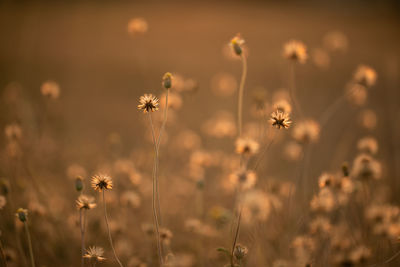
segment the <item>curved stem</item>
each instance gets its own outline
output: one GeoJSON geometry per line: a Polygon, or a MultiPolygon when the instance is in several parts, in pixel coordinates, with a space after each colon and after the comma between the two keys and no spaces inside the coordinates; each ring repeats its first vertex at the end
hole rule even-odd
{"type": "Polygon", "coordinates": [[[80,209],[80,222],[81,240],[81,266],[83,267],[84,265],[84,257],[83,257],[85,254],[85,238],[86,220],[86,210],[82,209],[80,209]]]}
{"type": "Polygon", "coordinates": [[[160,266],[163,266],[163,259],[161,245],[159,230],[158,218],[157,211],[156,201],[157,199],[156,195],[157,189],[156,174],[156,170],[158,155],[157,143],[156,141],[153,122],[152,123],[152,118],[150,113],[148,113],[149,118],[151,127],[152,137],[154,145],[155,157],[152,177],[153,175],[153,186],[152,203],[153,217],[154,223],[156,230],[156,237],[158,253],[160,264],[160,266]]]}
{"type": "Polygon", "coordinates": [[[31,262],[31,266],[34,267],[35,267],[35,264],[33,250],[31,240],[29,229],[26,220],[24,223],[25,230],[27,235],[29,250],[30,258],[31,262]]]}
{"type": "Polygon", "coordinates": [[[232,246],[230,262],[231,260],[231,266],[234,267],[234,252],[237,242],[239,234],[240,229],[241,221],[242,208],[240,207],[237,220],[237,224],[235,232],[234,240],[232,246]]]}
{"type": "Polygon", "coordinates": [[[242,52],[241,56],[242,60],[242,73],[239,90],[238,101],[238,129],[239,137],[243,136],[242,135],[242,117],[243,101],[244,87],[247,75],[247,60],[244,54],[242,52]]]}
{"type": "Polygon", "coordinates": [[[103,189],[102,193],[103,197],[104,215],[107,228],[108,232],[108,234],[110,245],[112,249],[114,256],[116,260],[121,267],[123,267],[123,266],[116,254],[116,252],[114,248],[111,234],[108,220],[106,206],[105,196],[105,192],[103,189]]]}

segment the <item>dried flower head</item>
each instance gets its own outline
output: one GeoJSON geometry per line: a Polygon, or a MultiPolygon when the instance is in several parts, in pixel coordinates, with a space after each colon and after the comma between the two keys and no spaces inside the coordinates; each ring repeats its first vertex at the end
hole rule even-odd
{"type": "Polygon", "coordinates": [[[240,260],[244,259],[247,255],[248,254],[248,250],[247,247],[244,246],[240,244],[237,244],[235,247],[234,251],[233,253],[235,258],[240,261],[240,260]]]}
{"type": "Polygon", "coordinates": [[[27,220],[28,215],[28,211],[27,209],[19,208],[16,212],[16,214],[15,214],[18,219],[22,222],[26,222],[27,220]]]}
{"type": "Polygon", "coordinates": [[[91,181],[91,185],[94,190],[101,192],[104,190],[112,189],[113,188],[113,184],[112,179],[110,176],[102,174],[98,174],[100,175],[96,175],[92,176],[91,181]]]}
{"type": "Polygon", "coordinates": [[[255,141],[253,139],[247,138],[239,138],[236,140],[235,147],[236,153],[239,154],[247,156],[249,156],[253,155],[257,153],[259,149],[259,144],[255,141]]]}
{"type": "Polygon", "coordinates": [[[234,186],[238,186],[239,188],[244,190],[252,188],[255,184],[257,179],[257,176],[255,172],[250,170],[243,170],[238,172],[232,173],[229,177],[230,181],[234,186]]]}
{"type": "Polygon", "coordinates": [[[309,119],[304,121],[296,123],[296,124],[293,130],[293,138],[299,142],[302,143],[313,143],[318,141],[320,132],[320,128],[319,123],[313,120],[309,119]]]}
{"type": "Polygon", "coordinates": [[[173,77],[171,73],[170,72],[166,72],[168,73],[165,73],[162,79],[162,84],[165,89],[170,89],[172,86],[172,81],[173,77]]]}
{"type": "Polygon", "coordinates": [[[230,44],[235,54],[239,56],[241,55],[243,51],[243,47],[242,47],[245,42],[244,39],[241,38],[240,34],[238,34],[233,38],[231,39],[230,44]]]}
{"type": "Polygon", "coordinates": [[[284,57],[295,62],[300,62],[298,63],[304,64],[308,58],[306,46],[301,42],[296,40],[292,40],[284,44],[284,57]]]}
{"type": "Polygon", "coordinates": [[[95,261],[96,262],[101,262],[106,260],[107,259],[103,257],[104,253],[104,249],[100,247],[92,246],[86,250],[86,254],[82,257],[95,261]]]}
{"type": "Polygon", "coordinates": [[[76,201],[77,208],[81,210],[82,209],[92,209],[96,207],[97,205],[95,202],[94,197],[89,196],[85,195],[80,195],[76,201]]]}
{"type": "Polygon", "coordinates": [[[139,110],[143,110],[144,113],[157,111],[158,110],[159,102],[158,98],[154,96],[151,94],[144,94],[144,95],[140,97],[139,102],[138,108],[139,110]]]}
{"type": "Polygon", "coordinates": [[[55,99],[56,99],[59,97],[60,93],[60,89],[59,84],[53,81],[47,81],[42,84],[40,89],[42,94],[43,95],[50,98],[55,99]]]}
{"type": "Polygon", "coordinates": [[[281,129],[282,128],[287,129],[290,127],[291,121],[288,113],[279,110],[275,110],[271,115],[270,121],[271,125],[277,128],[277,129],[281,129]]]}

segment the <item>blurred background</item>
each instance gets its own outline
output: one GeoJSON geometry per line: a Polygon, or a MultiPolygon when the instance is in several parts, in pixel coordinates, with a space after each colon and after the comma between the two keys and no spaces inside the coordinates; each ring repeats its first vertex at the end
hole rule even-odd
{"type": "MultiPolygon", "coordinates": [[[[198,252],[192,236],[181,230],[184,221],[192,215],[207,222],[207,214],[216,204],[231,210],[233,193],[220,193],[220,180],[226,173],[212,168],[203,175],[209,180],[199,200],[197,189],[183,166],[190,161],[193,150],[211,151],[217,166],[234,155],[235,132],[220,135],[207,132],[217,124],[211,120],[223,110],[236,121],[237,89],[242,69],[240,60],[233,59],[227,50],[230,39],[239,32],[245,40],[248,59],[248,74],[245,89],[244,121],[250,123],[258,120],[253,113],[254,102],[261,93],[271,105],[276,94],[289,87],[287,59],[282,56],[284,43],[292,39],[301,40],[307,47],[309,58],[306,64],[296,67],[297,96],[306,117],[318,119],[329,106],[342,96],[358,65],[365,64],[376,70],[378,77],[376,85],[368,91],[368,99],[360,105],[341,104],[321,131],[319,142],[310,149],[307,162],[296,161],[307,170],[306,190],[309,200],[318,192],[318,177],[323,171],[338,172],[344,162],[352,162],[357,153],[357,140],[367,135],[376,138],[379,144],[379,159],[382,163],[385,201],[398,207],[400,188],[400,127],[398,123],[400,116],[399,69],[400,49],[400,1],[282,1],[0,1],[0,93],[2,100],[0,107],[0,125],[2,129],[16,122],[22,129],[23,140],[16,159],[9,155],[8,139],[4,137],[0,142],[2,150],[0,176],[5,177],[13,189],[15,208],[33,203],[32,234],[39,266],[78,266],[80,249],[79,229],[71,221],[65,233],[56,226],[76,219],[75,203],[74,178],[70,166],[85,168],[86,194],[97,195],[89,186],[89,177],[101,169],[115,174],[116,192],[111,199],[110,217],[116,221],[122,216],[113,231],[125,263],[134,255],[150,266],[157,266],[147,259],[147,252],[140,244],[145,237],[141,230],[142,223],[151,223],[151,199],[149,189],[152,161],[152,146],[147,118],[137,108],[139,97],[147,92],[162,97],[161,78],[166,71],[172,72],[180,86],[171,112],[161,150],[161,209],[165,214],[165,223],[174,234],[173,251],[194,255],[193,263],[174,266],[223,266],[223,260],[214,255],[215,248],[229,244],[229,235],[214,237],[206,241],[207,252],[198,252]],[[115,171],[115,163],[127,158],[140,173],[142,184],[124,185],[124,176],[115,171]],[[120,198],[122,186],[127,186],[142,201],[133,203],[135,212],[125,207],[121,216],[112,200],[120,198]],[[195,137],[185,154],[175,147],[187,131],[195,137]],[[51,88],[58,87],[56,95],[42,96],[45,83],[51,88]],[[373,122],[365,122],[365,112],[373,112],[373,122]],[[200,215],[193,211],[198,201],[202,202],[200,215]],[[132,231],[125,240],[126,231],[132,231]],[[43,228],[34,230],[36,224],[43,228]]],[[[290,132],[277,137],[261,164],[259,177],[273,177],[280,181],[294,182],[299,168],[296,162],[285,160],[285,140],[289,139],[290,132]]],[[[17,259],[10,260],[11,266],[24,266],[14,235],[14,218],[4,211],[11,208],[6,206],[0,213],[3,246],[17,259]]],[[[104,266],[114,266],[105,234],[95,234],[104,227],[99,206],[94,212],[92,224],[88,224],[88,243],[105,247],[107,260],[104,266]]],[[[260,251],[269,250],[264,261],[249,260],[246,266],[271,266],[280,257],[290,259],[290,253],[279,251],[286,243],[261,246],[260,251]]],[[[399,250],[398,243],[379,245],[368,262],[356,266],[367,266],[385,261],[399,250]]],[[[249,230],[242,235],[246,241],[253,240],[257,234],[249,230]]],[[[384,266],[400,266],[400,260],[396,257],[384,266]]],[[[375,247],[375,239],[369,238],[370,246],[375,247]]],[[[273,238],[280,239],[280,233],[277,229],[273,238]]],[[[158,129],[162,111],[155,123],[158,129]]],[[[26,245],[21,244],[27,260],[26,245]]],[[[18,238],[25,240],[22,229],[18,238]]],[[[323,266],[322,260],[312,266],[323,266]]],[[[292,119],[296,123],[296,113],[292,119]]]]}

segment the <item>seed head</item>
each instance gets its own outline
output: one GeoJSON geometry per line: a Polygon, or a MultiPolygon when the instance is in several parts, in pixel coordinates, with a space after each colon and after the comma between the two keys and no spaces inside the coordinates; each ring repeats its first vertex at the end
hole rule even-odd
{"type": "Polygon", "coordinates": [[[241,38],[240,34],[238,34],[233,38],[231,39],[230,44],[235,54],[239,56],[243,53],[243,47],[242,47],[245,42],[244,39],[241,38]]]}
{"type": "Polygon", "coordinates": [[[113,188],[113,184],[111,176],[100,174],[98,175],[94,175],[91,180],[91,184],[93,189],[97,191],[101,192],[104,190],[112,189],[113,188]]]}
{"type": "Polygon", "coordinates": [[[19,208],[16,212],[16,217],[22,222],[26,222],[27,220],[28,215],[28,211],[27,209],[19,208]]]}
{"type": "Polygon", "coordinates": [[[170,72],[166,72],[168,73],[165,73],[162,79],[162,85],[163,85],[165,89],[170,89],[172,86],[172,81],[173,77],[171,73],[170,72]]]}
{"type": "Polygon", "coordinates": [[[277,127],[275,128],[280,129],[282,128],[287,129],[290,127],[291,121],[289,117],[289,114],[285,112],[280,110],[277,110],[271,114],[270,123],[271,121],[272,126],[277,127]]]}
{"type": "Polygon", "coordinates": [[[139,110],[143,110],[144,113],[153,112],[158,110],[159,102],[158,98],[154,96],[151,94],[144,94],[144,95],[140,97],[139,102],[138,108],[139,110]]]}

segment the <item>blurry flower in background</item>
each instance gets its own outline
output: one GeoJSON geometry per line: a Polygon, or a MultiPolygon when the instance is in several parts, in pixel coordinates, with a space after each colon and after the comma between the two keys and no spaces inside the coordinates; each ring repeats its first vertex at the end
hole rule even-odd
{"type": "Polygon", "coordinates": [[[85,195],[80,195],[76,201],[77,208],[80,209],[86,209],[86,210],[95,208],[97,205],[95,202],[94,197],[85,195]]]}
{"type": "Polygon", "coordinates": [[[91,179],[91,184],[92,188],[96,191],[102,192],[104,190],[112,189],[113,187],[113,183],[111,177],[107,175],[101,174],[97,175],[94,175],[91,179]]]}
{"type": "Polygon", "coordinates": [[[69,165],[67,169],[66,173],[68,177],[68,178],[73,179],[77,179],[75,178],[80,177],[82,178],[87,176],[87,172],[86,172],[85,168],[78,164],[74,163],[74,164],[69,165]]]}
{"type": "Polygon", "coordinates": [[[322,69],[328,69],[330,66],[330,57],[328,53],[323,49],[319,48],[317,48],[312,51],[312,57],[314,64],[318,67],[322,69]]]}
{"type": "Polygon", "coordinates": [[[257,178],[257,176],[255,172],[250,170],[243,170],[245,171],[240,171],[233,173],[229,176],[229,179],[233,186],[241,189],[242,190],[246,190],[251,188],[255,185],[257,178]]]}
{"type": "Polygon", "coordinates": [[[296,40],[292,40],[284,44],[284,49],[283,53],[284,57],[294,62],[298,62],[302,64],[304,64],[306,61],[308,57],[306,46],[301,42],[296,40]]]}
{"type": "Polygon", "coordinates": [[[26,222],[27,220],[28,215],[28,211],[27,209],[19,208],[16,212],[16,214],[15,214],[18,219],[22,222],[26,222]]]}
{"type": "Polygon", "coordinates": [[[301,145],[297,143],[292,141],[287,143],[284,148],[284,154],[285,158],[292,161],[296,161],[300,159],[302,157],[303,153],[303,149],[301,145]]]}
{"type": "Polygon", "coordinates": [[[207,135],[212,136],[218,138],[228,137],[232,137],[236,136],[236,123],[234,119],[234,117],[231,113],[224,111],[219,111],[211,118],[205,121],[202,127],[203,130],[207,135]]]}
{"type": "Polygon", "coordinates": [[[371,130],[375,129],[377,124],[377,116],[375,112],[373,110],[369,109],[364,109],[366,110],[362,110],[359,115],[359,121],[362,127],[367,128],[365,129],[371,130]]]}
{"type": "Polygon", "coordinates": [[[9,141],[18,140],[22,138],[22,130],[19,124],[15,123],[13,123],[5,126],[4,132],[6,137],[9,141]]]}
{"type": "Polygon", "coordinates": [[[157,98],[151,94],[145,94],[139,98],[139,105],[137,106],[139,110],[141,110],[145,113],[157,111],[159,106],[159,102],[158,98],[157,98]]]}
{"type": "Polygon", "coordinates": [[[59,98],[60,94],[60,88],[59,84],[54,81],[46,81],[41,85],[40,90],[43,96],[49,97],[50,98],[55,99],[59,98]]]}
{"type": "Polygon", "coordinates": [[[216,74],[212,77],[211,82],[211,89],[213,93],[217,96],[226,97],[233,95],[233,93],[237,90],[238,84],[236,78],[232,74],[224,72],[223,72],[216,74]]]}
{"type": "Polygon", "coordinates": [[[324,47],[330,51],[334,52],[338,51],[345,52],[348,48],[348,39],[344,33],[339,31],[331,31],[327,33],[326,33],[323,38],[323,43],[324,47]]]}
{"type": "Polygon", "coordinates": [[[351,171],[351,176],[357,179],[364,180],[376,179],[380,179],[381,177],[382,170],[381,165],[377,160],[373,159],[370,155],[365,154],[361,154],[355,158],[353,163],[353,167],[351,171]]]}
{"type": "Polygon", "coordinates": [[[148,25],[147,21],[143,18],[132,18],[128,23],[127,29],[129,34],[133,35],[146,33],[148,30],[148,25]]]}
{"type": "Polygon", "coordinates": [[[366,65],[359,65],[356,70],[353,76],[353,80],[358,83],[367,87],[371,87],[371,86],[375,85],[377,79],[377,75],[376,71],[372,68],[366,65]]]}
{"type": "Polygon", "coordinates": [[[357,148],[361,153],[365,153],[373,155],[377,153],[378,149],[378,144],[377,140],[373,137],[363,137],[365,138],[361,138],[357,143],[357,148]]]}
{"type": "Polygon", "coordinates": [[[293,129],[293,138],[297,141],[304,144],[313,143],[317,142],[319,139],[320,132],[320,128],[319,124],[315,120],[309,119],[296,123],[293,129]]]}
{"type": "Polygon", "coordinates": [[[0,196],[0,210],[2,210],[5,206],[7,202],[5,196],[1,195],[0,196]]]}
{"type": "Polygon", "coordinates": [[[348,101],[352,104],[356,106],[361,106],[365,105],[368,96],[367,89],[366,87],[358,83],[350,82],[346,87],[345,89],[345,93],[348,101]]]}
{"type": "Polygon", "coordinates": [[[258,153],[259,148],[259,144],[254,140],[249,138],[238,138],[235,143],[235,149],[236,153],[242,155],[247,156],[251,156],[257,153],[258,153]]]}

